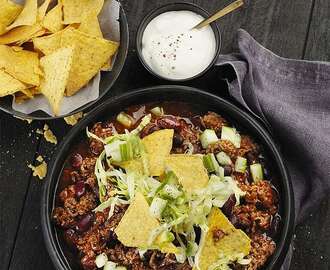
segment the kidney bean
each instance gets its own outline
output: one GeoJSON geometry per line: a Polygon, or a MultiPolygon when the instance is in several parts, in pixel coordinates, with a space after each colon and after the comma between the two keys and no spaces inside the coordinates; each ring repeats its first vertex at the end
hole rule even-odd
{"type": "Polygon", "coordinates": [[[71,165],[75,168],[79,168],[82,164],[83,160],[82,156],[78,153],[74,153],[76,154],[72,155],[71,160],[71,165]]]}
{"type": "Polygon", "coordinates": [[[179,130],[181,126],[180,121],[176,118],[172,116],[165,116],[157,120],[157,124],[162,128],[167,129],[172,129],[179,130]]]}
{"type": "Polygon", "coordinates": [[[85,185],[86,184],[82,181],[80,181],[76,183],[74,187],[76,197],[79,198],[83,195],[84,195],[86,190],[85,185]]]}
{"type": "Polygon", "coordinates": [[[225,165],[224,168],[224,176],[230,176],[232,172],[232,167],[229,165],[225,165]]]}
{"type": "Polygon", "coordinates": [[[77,237],[76,232],[72,229],[67,229],[64,233],[64,238],[66,242],[71,248],[75,246],[75,244],[77,237]]]}
{"type": "Polygon", "coordinates": [[[182,136],[180,134],[176,133],[174,133],[173,140],[173,144],[176,148],[177,147],[181,146],[184,140],[182,136]]]}
{"type": "Polygon", "coordinates": [[[224,205],[223,204],[222,210],[224,214],[228,217],[230,217],[232,215],[233,209],[236,203],[236,199],[234,194],[232,194],[228,199],[224,205]]]}
{"type": "Polygon", "coordinates": [[[91,226],[93,222],[94,215],[90,213],[89,213],[84,216],[77,222],[76,229],[79,233],[82,233],[88,230],[91,226]]]}

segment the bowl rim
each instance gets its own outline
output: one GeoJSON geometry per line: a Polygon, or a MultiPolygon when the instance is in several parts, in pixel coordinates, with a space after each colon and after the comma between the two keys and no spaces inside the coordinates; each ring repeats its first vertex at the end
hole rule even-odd
{"type": "Polygon", "coordinates": [[[47,175],[47,181],[44,186],[42,191],[41,206],[41,223],[44,240],[50,257],[58,270],[66,270],[71,269],[67,260],[58,242],[57,235],[52,233],[54,226],[51,221],[49,209],[52,209],[53,203],[50,199],[50,196],[56,197],[51,191],[54,184],[56,189],[59,177],[58,171],[62,171],[63,167],[63,163],[60,164],[62,156],[68,153],[75,141],[75,139],[89,124],[94,123],[103,116],[107,109],[111,107],[111,103],[121,103],[127,99],[131,100],[138,97],[145,96],[155,91],[159,93],[166,91],[171,94],[176,95],[180,94],[201,95],[206,99],[212,99],[224,108],[229,111],[228,115],[234,114],[246,123],[248,123],[254,131],[259,133],[259,137],[264,141],[271,150],[282,177],[281,183],[283,187],[283,195],[285,199],[282,203],[282,207],[284,210],[282,229],[282,233],[277,241],[276,250],[266,267],[262,270],[279,269],[284,261],[290,246],[293,235],[295,220],[294,195],[291,180],[283,158],[275,142],[269,133],[253,116],[220,97],[196,88],[186,86],[174,85],[162,85],[158,86],[136,89],[107,101],[97,107],[76,124],[63,139],[56,151],[55,156],[51,161],[47,175]]]}
{"type": "Polygon", "coordinates": [[[125,64],[128,52],[129,46],[129,29],[127,17],[124,9],[121,3],[120,5],[120,13],[119,20],[120,24],[121,40],[124,40],[128,42],[120,42],[119,49],[123,51],[122,60],[120,64],[119,62],[118,70],[115,74],[112,81],[110,82],[102,93],[100,93],[98,98],[83,105],[71,112],[58,116],[51,116],[46,113],[42,111],[45,116],[37,116],[33,115],[33,111],[31,114],[26,114],[15,110],[11,108],[7,109],[0,105],[0,110],[5,112],[17,118],[29,119],[34,120],[54,120],[59,119],[73,115],[79,112],[82,112],[89,109],[103,98],[109,91],[117,80],[122,71],[125,64]]]}
{"type": "Polygon", "coordinates": [[[211,23],[210,25],[215,37],[216,43],[216,50],[213,59],[206,68],[199,73],[191,77],[183,79],[173,79],[162,76],[155,72],[147,63],[144,58],[142,54],[142,40],[144,31],[148,24],[156,17],[161,14],[167,12],[172,11],[185,10],[183,9],[175,9],[175,7],[180,6],[186,6],[188,11],[192,11],[204,17],[210,17],[210,12],[198,5],[194,3],[186,2],[174,2],[157,7],[148,12],[141,21],[137,29],[135,44],[138,57],[141,63],[144,67],[151,74],[160,79],[176,83],[190,81],[202,76],[212,68],[217,60],[220,53],[222,42],[222,37],[218,25],[216,21],[211,23]]]}

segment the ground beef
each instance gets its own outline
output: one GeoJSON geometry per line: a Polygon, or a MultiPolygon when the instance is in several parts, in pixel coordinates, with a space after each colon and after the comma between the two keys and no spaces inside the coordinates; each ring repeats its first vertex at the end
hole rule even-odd
{"type": "MultiPolygon", "coordinates": [[[[116,133],[116,130],[113,124],[113,123],[106,122],[104,123],[99,122],[95,124],[94,125],[90,131],[91,132],[100,138],[105,138],[110,136],[116,133]]],[[[93,154],[98,155],[103,151],[104,147],[102,142],[98,140],[94,139],[90,139],[90,149],[93,154]]]]}
{"type": "Polygon", "coordinates": [[[256,234],[251,237],[252,242],[251,243],[251,249],[250,256],[249,256],[252,260],[248,267],[247,266],[246,270],[255,270],[263,266],[271,255],[275,252],[276,245],[272,239],[263,234],[256,234]]]}
{"type": "Polygon", "coordinates": [[[256,158],[255,156],[258,152],[258,148],[257,146],[252,140],[249,136],[245,135],[241,135],[241,140],[240,147],[237,152],[238,156],[244,157],[249,153],[251,153],[250,157],[254,156],[253,157],[255,160],[256,158]]]}
{"type": "Polygon", "coordinates": [[[55,223],[61,227],[63,228],[67,228],[71,227],[75,224],[75,220],[69,212],[62,207],[56,207],[53,211],[52,217],[55,223]]]}
{"type": "Polygon", "coordinates": [[[228,123],[224,118],[217,114],[213,112],[208,112],[207,114],[202,117],[202,121],[206,129],[213,129],[220,138],[221,135],[221,131],[222,127],[228,125],[228,123]]]}
{"type": "Polygon", "coordinates": [[[217,142],[208,146],[206,150],[207,153],[212,153],[216,154],[223,151],[224,152],[231,158],[232,162],[235,162],[237,158],[238,154],[238,150],[237,149],[232,142],[231,142],[227,140],[218,140],[217,142]]]}
{"type": "Polygon", "coordinates": [[[80,168],[80,174],[83,178],[87,179],[87,178],[95,176],[94,175],[95,165],[97,158],[95,157],[85,157],[87,158],[83,159],[82,164],[80,168]]]}

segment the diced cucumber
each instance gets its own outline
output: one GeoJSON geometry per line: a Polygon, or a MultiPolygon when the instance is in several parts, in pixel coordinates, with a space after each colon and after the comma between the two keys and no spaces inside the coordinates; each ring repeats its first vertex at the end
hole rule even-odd
{"type": "Polygon", "coordinates": [[[263,180],[263,169],[261,164],[260,163],[256,163],[251,165],[250,164],[250,169],[252,177],[254,182],[258,182],[262,180],[263,180]]]}
{"type": "Polygon", "coordinates": [[[167,204],[167,201],[163,199],[156,197],[155,197],[152,202],[149,208],[149,211],[152,216],[159,219],[161,218],[161,215],[167,204]]]}
{"type": "Polygon", "coordinates": [[[121,124],[128,128],[132,126],[133,122],[132,119],[132,117],[127,114],[123,112],[122,112],[118,114],[116,120],[121,124]]]}
{"type": "Polygon", "coordinates": [[[98,268],[102,268],[106,263],[108,260],[108,258],[106,254],[104,253],[102,253],[98,255],[95,260],[95,263],[98,268]]]}
{"type": "Polygon", "coordinates": [[[210,129],[207,129],[201,134],[200,139],[201,143],[203,148],[206,149],[208,145],[212,144],[218,141],[218,138],[214,130],[210,129]]]}
{"type": "Polygon", "coordinates": [[[104,270],[115,270],[117,269],[116,265],[117,264],[111,261],[107,261],[104,266],[103,269],[104,270]]]}
{"type": "Polygon", "coordinates": [[[150,112],[157,116],[161,116],[164,115],[164,111],[162,107],[155,107],[151,109],[150,112]]]}
{"type": "Polygon", "coordinates": [[[242,157],[238,157],[236,160],[235,165],[235,171],[238,172],[245,173],[247,165],[247,159],[246,159],[242,157]]]}
{"type": "Polygon", "coordinates": [[[232,142],[236,148],[239,148],[241,143],[241,138],[240,134],[236,131],[236,129],[229,127],[223,126],[222,128],[221,135],[221,139],[223,140],[227,140],[232,142]]]}
{"type": "Polygon", "coordinates": [[[218,161],[221,165],[231,165],[232,163],[232,162],[229,156],[224,152],[221,152],[217,154],[216,157],[218,161]]]}

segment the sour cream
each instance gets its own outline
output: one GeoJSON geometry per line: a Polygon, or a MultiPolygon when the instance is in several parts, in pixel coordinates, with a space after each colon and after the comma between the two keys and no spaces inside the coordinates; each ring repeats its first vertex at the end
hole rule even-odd
{"type": "Polygon", "coordinates": [[[142,41],[142,56],[149,67],[157,74],[168,79],[179,80],[190,78],[200,73],[206,69],[214,59],[216,51],[216,40],[214,32],[210,26],[206,26],[198,30],[190,30],[205,18],[200,15],[190,11],[170,11],[159,15],[152,20],[147,26],[143,34],[142,41]]]}

